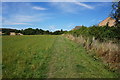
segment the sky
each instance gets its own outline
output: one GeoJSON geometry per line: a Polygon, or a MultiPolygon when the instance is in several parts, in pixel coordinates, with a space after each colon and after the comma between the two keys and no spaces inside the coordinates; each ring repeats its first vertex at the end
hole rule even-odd
{"type": "Polygon", "coordinates": [[[88,27],[94,25],[96,25],[109,16],[112,9],[111,7],[112,3],[113,2],[2,2],[2,27],[5,28],[21,29],[32,28],[37,28],[52,31],[63,29],[64,30],[70,30],[74,28],[75,26],[79,26],[83,25],[88,27]]]}

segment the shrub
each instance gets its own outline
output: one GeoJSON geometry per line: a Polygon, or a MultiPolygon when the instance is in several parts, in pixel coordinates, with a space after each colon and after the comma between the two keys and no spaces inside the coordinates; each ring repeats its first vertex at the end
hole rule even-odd
{"type": "Polygon", "coordinates": [[[77,30],[73,30],[68,32],[68,34],[72,34],[73,36],[77,37],[81,35],[85,38],[85,37],[89,37],[90,38],[95,37],[95,39],[96,39],[103,42],[103,41],[114,40],[120,40],[120,28],[118,27],[110,27],[106,25],[107,26],[100,26],[102,27],[96,26],[86,27],[84,26],[77,30]]]}

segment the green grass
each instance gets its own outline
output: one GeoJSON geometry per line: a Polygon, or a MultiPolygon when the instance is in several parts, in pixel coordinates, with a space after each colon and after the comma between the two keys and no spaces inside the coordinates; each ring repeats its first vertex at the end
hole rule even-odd
{"type": "Polygon", "coordinates": [[[57,36],[45,35],[39,36],[41,35],[38,35],[34,36],[3,36],[2,57],[3,55],[3,78],[115,78],[117,77],[116,73],[112,72],[111,72],[107,69],[105,69],[105,65],[101,62],[96,60],[89,55],[88,55],[86,50],[80,45],[73,42],[67,39],[62,36],[57,36]]]}
{"type": "Polygon", "coordinates": [[[56,38],[56,36],[3,36],[3,49],[2,47],[3,51],[3,77],[9,77],[7,78],[11,77],[15,77],[22,78],[22,77],[31,78],[33,77],[38,78],[46,77],[46,73],[49,59],[51,55],[50,52],[51,54],[51,48],[56,38]]]}

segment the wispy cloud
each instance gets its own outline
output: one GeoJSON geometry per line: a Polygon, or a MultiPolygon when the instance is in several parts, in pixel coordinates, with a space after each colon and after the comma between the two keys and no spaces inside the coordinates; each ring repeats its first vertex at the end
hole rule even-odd
{"type": "Polygon", "coordinates": [[[27,23],[18,23],[10,22],[12,23],[7,23],[7,25],[31,25],[33,24],[27,23]]]}
{"type": "Polygon", "coordinates": [[[93,9],[95,8],[91,6],[80,2],[75,2],[76,5],[82,6],[89,9],[93,9]]]}
{"type": "Polygon", "coordinates": [[[7,17],[5,17],[2,19],[3,25],[31,25],[35,23],[39,23],[45,20],[51,18],[46,16],[48,15],[39,14],[38,16],[38,14],[34,15],[22,15],[18,14],[13,16],[12,14],[9,18],[7,17]]]}
{"type": "Polygon", "coordinates": [[[76,13],[78,9],[76,8],[75,4],[71,3],[66,3],[68,2],[64,3],[66,2],[52,2],[50,5],[54,8],[55,8],[59,11],[61,12],[59,13],[76,13]]]}
{"type": "Polygon", "coordinates": [[[23,2],[19,3],[15,2],[16,3],[3,3],[2,6],[2,12],[4,19],[2,19],[2,23],[6,25],[19,25],[17,24],[26,25],[33,24],[42,22],[43,21],[50,18],[49,15],[51,14],[46,13],[42,13],[34,10],[47,10],[47,8],[42,7],[34,5],[34,4],[27,2],[28,3],[23,2]]]}
{"type": "Polygon", "coordinates": [[[13,20],[17,20],[19,22],[30,22],[34,20],[36,18],[33,16],[29,16],[31,15],[27,16],[29,15],[17,15],[13,17],[13,20]]]}
{"type": "MultiPolygon", "coordinates": [[[[47,0],[45,1],[47,2],[77,2],[75,1],[82,2],[112,2],[114,1],[112,0],[47,0]]],[[[116,2],[120,1],[118,0],[113,0],[116,2]]],[[[44,1],[46,0],[40,0],[38,1],[44,1]]]]}
{"type": "Polygon", "coordinates": [[[40,7],[36,6],[32,7],[33,9],[38,10],[47,10],[47,8],[40,7]]]}
{"type": "Polygon", "coordinates": [[[71,13],[75,13],[75,14],[79,12],[80,10],[89,9],[90,10],[95,9],[95,7],[87,4],[86,3],[82,3],[75,0],[74,1],[76,2],[70,2],[72,3],[68,2],[52,2],[51,5],[55,8],[60,9],[58,10],[63,10],[60,12],[65,13],[63,12],[71,13]]]}
{"type": "Polygon", "coordinates": [[[59,0],[52,0],[50,1],[57,2],[62,2],[60,1],[65,2],[72,2],[76,4],[77,5],[82,6],[89,9],[93,9],[95,8],[91,6],[80,2],[81,1],[75,0],[63,0],[65,1],[59,0]]]}
{"type": "Polygon", "coordinates": [[[25,21],[27,20],[23,20],[23,22],[21,18],[21,20],[17,20],[17,18],[12,18],[14,19],[8,18],[10,19],[6,18],[3,18],[2,21],[2,25],[33,25],[28,22],[25,21]]]}

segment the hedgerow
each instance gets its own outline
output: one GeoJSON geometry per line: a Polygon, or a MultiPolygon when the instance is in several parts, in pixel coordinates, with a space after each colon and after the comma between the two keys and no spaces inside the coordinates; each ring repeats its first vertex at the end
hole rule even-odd
{"type": "Polygon", "coordinates": [[[94,26],[88,27],[82,26],[80,29],[76,30],[72,30],[68,32],[67,33],[71,34],[76,37],[80,36],[81,35],[86,38],[87,36],[87,38],[90,37],[88,38],[96,37],[94,38],[100,41],[113,40],[120,40],[120,28],[118,27],[110,27],[106,25],[107,26],[94,26]]]}

